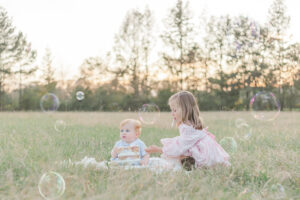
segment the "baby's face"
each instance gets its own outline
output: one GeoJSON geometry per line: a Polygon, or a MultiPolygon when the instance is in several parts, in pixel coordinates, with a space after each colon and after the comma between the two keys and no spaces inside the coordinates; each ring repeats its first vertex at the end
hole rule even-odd
{"type": "Polygon", "coordinates": [[[170,104],[171,113],[173,118],[176,123],[176,124],[180,124],[182,119],[181,112],[180,108],[174,104],[170,104]]]}
{"type": "Polygon", "coordinates": [[[124,142],[130,143],[134,141],[138,138],[135,130],[134,124],[133,124],[129,122],[127,123],[121,127],[120,132],[120,136],[121,140],[126,141],[124,142]]]}

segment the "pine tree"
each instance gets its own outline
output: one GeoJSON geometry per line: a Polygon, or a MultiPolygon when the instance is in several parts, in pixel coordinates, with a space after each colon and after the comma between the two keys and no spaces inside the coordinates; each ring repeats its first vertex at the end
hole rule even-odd
{"type": "Polygon", "coordinates": [[[22,32],[17,32],[16,28],[13,25],[12,20],[8,16],[7,11],[2,7],[0,7],[0,106],[2,110],[2,97],[4,93],[4,89],[5,87],[6,81],[14,75],[17,74],[19,75],[19,92],[20,90],[19,99],[19,104],[21,103],[22,93],[22,85],[23,75],[27,76],[32,74],[36,69],[29,66],[32,64],[36,57],[36,52],[31,49],[31,43],[27,42],[26,38],[22,32]]]}
{"type": "Polygon", "coordinates": [[[119,33],[115,35],[115,44],[113,50],[115,57],[116,65],[115,69],[109,71],[117,76],[117,77],[121,74],[125,80],[129,81],[129,86],[133,89],[133,93],[135,96],[139,96],[142,89],[144,90],[149,88],[148,82],[149,70],[149,57],[153,43],[152,42],[151,37],[153,25],[152,13],[148,8],[143,12],[136,10],[132,10],[128,12],[121,26],[119,33]]]}
{"type": "Polygon", "coordinates": [[[185,86],[184,83],[189,78],[190,64],[194,62],[195,55],[197,54],[198,46],[194,41],[195,32],[193,26],[191,12],[189,9],[189,2],[183,3],[183,0],[178,0],[175,6],[170,11],[169,16],[164,20],[165,29],[161,37],[167,49],[162,53],[165,66],[168,68],[174,83],[174,88],[176,89],[180,88],[182,91],[185,86]]]}
{"type": "Polygon", "coordinates": [[[290,59],[288,53],[288,43],[285,37],[288,29],[289,28],[290,18],[287,14],[287,9],[285,3],[284,5],[284,0],[274,0],[274,1],[269,10],[269,18],[268,23],[269,35],[272,40],[270,40],[270,46],[269,51],[271,67],[270,73],[272,73],[272,83],[274,83],[273,87],[277,87],[277,94],[279,98],[281,105],[281,110],[285,105],[285,98],[287,90],[289,86],[289,80],[285,76],[290,73],[290,67],[286,61],[290,59]]]}
{"type": "Polygon", "coordinates": [[[54,92],[57,83],[54,77],[55,70],[53,66],[53,60],[51,50],[48,48],[46,48],[44,57],[43,58],[42,68],[41,69],[42,73],[41,78],[43,81],[44,82],[46,91],[44,92],[54,92]]]}

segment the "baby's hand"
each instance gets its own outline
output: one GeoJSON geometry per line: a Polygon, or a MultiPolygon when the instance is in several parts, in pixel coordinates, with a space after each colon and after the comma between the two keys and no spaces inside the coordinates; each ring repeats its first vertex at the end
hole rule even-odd
{"type": "Polygon", "coordinates": [[[119,149],[116,147],[114,147],[111,153],[112,158],[116,158],[118,153],[119,153],[119,149]]]}
{"type": "Polygon", "coordinates": [[[146,154],[142,160],[141,159],[140,163],[142,166],[147,165],[148,165],[149,160],[150,156],[149,154],[146,154]]]}
{"type": "Polygon", "coordinates": [[[140,151],[139,150],[139,147],[137,146],[132,146],[131,149],[131,151],[136,152],[140,151]]]}
{"type": "Polygon", "coordinates": [[[148,160],[141,160],[140,163],[142,166],[147,165],[148,164],[148,160]]]}
{"type": "Polygon", "coordinates": [[[180,161],[181,160],[188,157],[189,156],[185,156],[181,155],[182,156],[179,156],[180,161]]]}
{"type": "Polygon", "coordinates": [[[122,147],[118,148],[116,148],[117,155],[118,154],[119,154],[124,150],[126,150],[126,147],[125,149],[122,147]]]}

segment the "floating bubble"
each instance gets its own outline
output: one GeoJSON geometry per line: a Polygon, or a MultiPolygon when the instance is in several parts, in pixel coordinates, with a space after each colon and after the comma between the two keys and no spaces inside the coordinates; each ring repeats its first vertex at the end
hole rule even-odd
{"type": "Polygon", "coordinates": [[[63,178],[60,174],[56,172],[51,171],[42,175],[39,182],[38,187],[40,194],[43,198],[49,200],[56,199],[62,196],[65,190],[65,182],[63,178]]]}
{"type": "Polygon", "coordinates": [[[243,123],[241,124],[236,128],[235,133],[237,137],[241,140],[249,140],[251,138],[252,134],[252,130],[251,125],[250,127],[247,123],[243,123]]]}
{"type": "Polygon", "coordinates": [[[270,191],[270,195],[272,199],[284,199],[286,196],[285,189],[281,184],[277,183],[272,185],[271,186],[270,191]]]}
{"type": "Polygon", "coordinates": [[[77,91],[76,94],[76,98],[79,102],[80,101],[84,100],[85,96],[84,92],[81,91],[77,91]]]}
{"type": "Polygon", "coordinates": [[[253,192],[250,197],[250,200],[261,200],[262,199],[261,195],[255,192],[253,192]]]}
{"type": "Polygon", "coordinates": [[[262,91],[264,92],[259,92],[251,98],[250,103],[250,109],[252,114],[256,119],[264,121],[271,121],[273,120],[279,115],[280,111],[280,104],[277,100],[274,94],[270,92],[266,92],[262,91]]]}
{"type": "Polygon", "coordinates": [[[237,118],[235,121],[235,125],[238,129],[240,127],[245,123],[247,122],[242,118],[237,118]]]}
{"type": "Polygon", "coordinates": [[[276,173],[275,177],[277,181],[278,179],[279,183],[283,183],[287,182],[292,179],[292,176],[289,172],[285,171],[281,171],[277,173],[276,173]]]}
{"type": "Polygon", "coordinates": [[[153,124],[158,120],[160,116],[160,112],[159,107],[155,104],[144,104],[139,110],[138,114],[141,121],[146,124],[153,124]]]}
{"type": "Polygon", "coordinates": [[[226,152],[231,153],[231,154],[236,152],[237,150],[237,144],[234,138],[230,137],[226,137],[224,138],[220,141],[220,145],[223,147],[226,152]]]}
{"type": "Polygon", "coordinates": [[[40,103],[41,110],[45,112],[52,112],[57,110],[59,106],[60,103],[58,98],[55,94],[51,93],[48,93],[46,94],[41,98],[40,103]]]}
{"type": "Polygon", "coordinates": [[[251,21],[250,24],[249,28],[250,27],[251,36],[256,38],[260,36],[260,28],[258,24],[254,21],[251,21]]]}
{"type": "Polygon", "coordinates": [[[241,50],[241,47],[242,49],[243,44],[239,42],[235,42],[236,48],[237,50],[241,50]]]}
{"type": "Polygon", "coordinates": [[[63,132],[66,128],[66,123],[62,120],[57,120],[55,123],[55,127],[54,127],[56,131],[61,132],[63,132]]]}
{"type": "Polygon", "coordinates": [[[239,51],[243,48],[251,47],[255,45],[255,41],[260,37],[260,25],[255,21],[242,21],[239,19],[237,19],[233,24],[234,29],[238,30],[239,34],[236,35],[244,35],[248,37],[246,38],[251,38],[253,39],[248,40],[236,38],[234,40],[234,44],[236,48],[237,51],[239,51]],[[243,28],[244,27],[246,28],[243,28]]]}
{"type": "Polygon", "coordinates": [[[172,129],[173,128],[175,124],[175,120],[173,118],[171,125],[172,129]]]}

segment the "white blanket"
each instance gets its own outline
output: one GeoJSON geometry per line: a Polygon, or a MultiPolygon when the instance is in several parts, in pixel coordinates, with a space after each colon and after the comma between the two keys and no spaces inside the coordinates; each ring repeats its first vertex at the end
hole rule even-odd
{"type": "Polygon", "coordinates": [[[141,165],[132,165],[130,160],[120,161],[104,161],[98,162],[92,157],[84,157],[81,161],[73,162],[69,159],[68,161],[63,161],[62,164],[67,165],[81,165],[86,168],[87,167],[94,167],[97,169],[122,168],[126,170],[133,169],[148,169],[155,172],[160,173],[164,171],[177,171],[182,169],[181,163],[177,161],[179,160],[172,159],[168,159],[155,157],[150,157],[148,165],[143,166],[141,165]]]}

